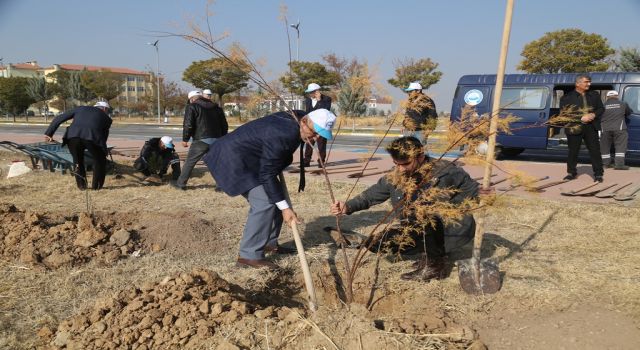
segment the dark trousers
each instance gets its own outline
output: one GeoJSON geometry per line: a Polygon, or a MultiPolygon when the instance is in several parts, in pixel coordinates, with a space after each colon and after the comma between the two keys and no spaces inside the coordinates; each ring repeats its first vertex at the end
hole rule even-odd
{"type": "Polygon", "coordinates": [[[184,163],[182,171],[179,177],[176,182],[177,185],[182,187],[186,186],[186,184],[190,176],[193,169],[198,161],[208,152],[209,148],[209,144],[197,140],[192,142],[188,152],[187,157],[184,163]]]}
{"type": "Polygon", "coordinates": [[[602,176],[604,172],[601,155],[598,133],[594,126],[590,124],[582,125],[582,133],[579,135],[567,135],[568,148],[567,173],[572,174],[577,174],[577,166],[579,151],[583,140],[589,152],[591,160],[594,176],[602,176]]]}
{"type": "Polygon", "coordinates": [[[106,153],[104,149],[90,141],[77,138],[70,138],[67,143],[70,152],[73,158],[74,166],[75,166],[74,173],[78,188],[83,190],[87,188],[85,161],[85,149],[87,149],[93,158],[93,168],[92,189],[97,190],[103,188],[106,172],[106,153]]]}
{"type": "Polygon", "coordinates": [[[407,224],[397,228],[391,228],[383,235],[382,239],[369,245],[369,241],[364,242],[371,247],[368,249],[375,253],[379,251],[392,253],[413,254],[425,253],[429,259],[437,259],[445,256],[444,229],[444,225],[440,219],[435,219],[434,226],[428,224],[423,227],[407,224]]]}
{"type": "MultiPolygon", "coordinates": [[[[322,160],[323,164],[326,160],[326,151],[327,139],[320,136],[317,140],[317,144],[319,152],[319,156],[322,160]]],[[[314,148],[313,146],[315,142],[311,140],[311,144],[305,144],[304,161],[306,166],[310,164],[313,153],[314,148]]]]}

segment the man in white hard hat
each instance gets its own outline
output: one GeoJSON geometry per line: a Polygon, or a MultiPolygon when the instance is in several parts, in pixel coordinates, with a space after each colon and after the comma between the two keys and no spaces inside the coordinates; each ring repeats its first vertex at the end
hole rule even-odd
{"type": "MultiPolygon", "coordinates": [[[[310,83],[305,91],[307,95],[305,98],[305,110],[307,114],[315,110],[324,109],[330,112],[332,99],[330,97],[322,94],[320,85],[314,83],[310,83]]],[[[326,161],[326,149],[327,139],[321,136],[314,142],[317,142],[319,153],[319,157],[323,162],[326,161]]],[[[311,159],[313,155],[313,143],[305,145],[304,160],[304,166],[306,167],[310,166],[311,159]]],[[[318,161],[318,167],[322,167],[319,159],[318,161]]]]}
{"type": "Polygon", "coordinates": [[[107,153],[108,155],[107,140],[112,120],[108,115],[110,107],[107,101],[99,101],[93,106],[81,106],[59,115],[53,120],[45,132],[45,142],[53,142],[53,136],[60,125],[66,121],[73,119],[73,122],[67,128],[63,137],[63,145],[68,145],[69,151],[73,157],[74,167],[74,171],[77,187],[83,190],[87,188],[85,163],[85,149],[87,149],[93,158],[93,170],[92,189],[97,190],[103,187],[106,173],[107,153]]]}
{"type": "Polygon", "coordinates": [[[600,149],[603,163],[603,167],[609,167],[611,163],[610,149],[613,144],[615,150],[614,167],[617,170],[628,170],[629,168],[625,163],[625,156],[627,149],[628,140],[627,119],[632,111],[626,102],[619,100],[617,91],[612,90],[607,92],[607,99],[604,105],[604,111],[601,118],[601,126],[600,149]]]}
{"type": "Polygon", "coordinates": [[[412,82],[404,91],[409,94],[405,117],[403,121],[403,136],[413,136],[420,140],[425,145],[429,133],[435,129],[437,122],[437,114],[435,104],[433,100],[422,92],[423,89],[421,84],[417,82],[412,82]]]}
{"type": "MultiPolygon", "coordinates": [[[[292,115],[286,112],[277,112],[244,124],[212,145],[204,160],[216,182],[218,188],[230,196],[242,195],[248,202],[250,208],[240,243],[240,250],[237,262],[238,266],[259,268],[264,267],[275,269],[279,267],[265,258],[265,253],[286,254],[295,253],[295,249],[287,248],[278,245],[278,239],[283,222],[290,225],[294,222],[299,223],[297,216],[293,210],[280,175],[284,169],[292,163],[294,154],[304,140],[311,140],[322,136],[331,140],[335,115],[321,108],[306,115],[303,111],[295,110],[292,115]]],[[[304,176],[300,176],[299,191],[304,189],[304,176]]]]}
{"type": "Polygon", "coordinates": [[[212,91],[209,89],[204,89],[202,92],[204,97],[210,100],[212,99],[212,91]]]}
{"type": "Polygon", "coordinates": [[[140,152],[140,156],[134,161],[134,168],[139,171],[147,177],[146,181],[155,182],[161,181],[163,176],[167,173],[169,166],[171,166],[172,172],[172,179],[177,180],[181,173],[180,166],[180,161],[179,157],[175,151],[173,140],[170,136],[163,136],[149,139],[145,143],[140,152]]]}

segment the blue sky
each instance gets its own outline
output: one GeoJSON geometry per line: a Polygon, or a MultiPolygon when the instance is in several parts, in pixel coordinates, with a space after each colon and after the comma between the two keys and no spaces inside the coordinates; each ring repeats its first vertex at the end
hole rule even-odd
{"type": "MultiPolygon", "coordinates": [[[[322,55],[331,52],[344,57],[357,57],[376,67],[377,79],[396,101],[404,96],[399,90],[385,83],[394,74],[393,63],[396,59],[429,57],[440,65],[444,77],[427,91],[435,100],[438,110],[449,110],[457,81],[464,74],[491,74],[496,72],[506,1],[488,0],[414,0],[324,1],[217,0],[212,7],[214,15],[211,19],[215,33],[226,31],[231,35],[220,44],[225,47],[235,41],[247,48],[254,60],[263,59],[266,63],[263,72],[274,79],[287,69],[288,51],[284,25],[279,19],[281,3],[287,5],[289,22],[301,21],[300,60],[320,61],[322,55]]],[[[153,31],[183,32],[186,18],[201,18],[205,8],[205,0],[157,0],[151,1],[115,0],[105,1],[73,0],[44,1],[30,0],[0,0],[0,56],[5,64],[36,60],[43,66],[62,63],[123,67],[141,70],[156,69],[156,53],[146,42],[154,41],[153,31]]],[[[515,73],[523,46],[548,32],[566,28],[578,28],[589,33],[597,33],[607,38],[612,47],[640,47],[640,0],[516,0],[506,73],[515,73]]],[[[182,72],[192,61],[210,58],[208,53],[178,38],[160,38],[160,70],[170,80],[181,81],[182,72]]],[[[295,31],[291,30],[292,52],[295,57],[295,31]]]]}

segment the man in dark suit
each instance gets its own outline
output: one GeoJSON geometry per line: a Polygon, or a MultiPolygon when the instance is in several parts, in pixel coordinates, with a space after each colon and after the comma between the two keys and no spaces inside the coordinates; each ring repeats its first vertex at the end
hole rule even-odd
{"type": "Polygon", "coordinates": [[[106,143],[112,121],[108,114],[109,108],[109,103],[102,101],[98,101],[93,107],[89,106],[81,106],[57,116],[51,123],[45,132],[45,141],[49,142],[53,142],[53,136],[60,125],[64,122],[73,119],[71,125],[67,128],[63,137],[63,145],[68,145],[69,150],[73,158],[74,166],[74,173],[77,185],[79,189],[86,189],[87,185],[86,178],[86,171],[84,163],[84,152],[86,148],[92,156],[93,160],[93,170],[92,189],[97,190],[103,188],[106,171],[106,157],[108,152],[106,143]]]}
{"type": "Polygon", "coordinates": [[[604,107],[600,96],[598,92],[589,90],[591,83],[591,77],[585,74],[580,74],[576,77],[575,84],[575,90],[569,92],[561,98],[559,107],[565,113],[575,115],[576,122],[568,124],[565,130],[568,145],[567,174],[564,179],[569,181],[577,178],[577,166],[579,151],[583,140],[589,152],[594,174],[594,181],[603,182],[603,175],[604,171],[600,148],[598,130],[600,130],[600,123],[601,117],[604,111],[604,107]]]}
{"type": "MultiPolygon", "coordinates": [[[[307,114],[315,110],[322,109],[331,110],[331,97],[321,94],[321,87],[315,83],[311,83],[305,91],[308,95],[305,99],[305,109],[307,114]]],[[[317,141],[306,144],[304,155],[304,166],[309,167],[313,153],[313,146],[315,142],[317,142],[320,157],[324,163],[326,159],[326,149],[327,139],[321,136],[317,140],[317,141]]],[[[318,161],[318,167],[322,167],[320,161],[318,161]]]]}
{"type": "Polygon", "coordinates": [[[217,103],[203,97],[201,91],[192,91],[188,93],[189,102],[185,109],[184,116],[182,145],[189,148],[189,150],[180,176],[172,186],[182,190],[186,190],[186,185],[192,171],[196,164],[208,151],[210,146],[219,138],[227,134],[228,130],[228,124],[224,112],[217,103]],[[192,138],[191,146],[189,147],[189,142],[192,138]]]}
{"type": "Polygon", "coordinates": [[[292,163],[293,155],[300,145],[302,140],[312,141],[320,136],[330,139],[335,117],[331,112],[321,109],[307,115],[302,111],[294,111],[293,115],[286,112],[279,112],[248,122],[212,145],[204,160],[216,182],[218,188],[230,196],[242,195],[251,204],[240,245],[238,266],[278,268],[277,265],[265,259],[265,251],[283,254],[294,253],[295,250],[285,248],[278,245],[278,239],[283,221],[289,224],[293,221],[298,222],[298,218],[292,209],[284,185],[279,177],[284,169],[292,163]]]}

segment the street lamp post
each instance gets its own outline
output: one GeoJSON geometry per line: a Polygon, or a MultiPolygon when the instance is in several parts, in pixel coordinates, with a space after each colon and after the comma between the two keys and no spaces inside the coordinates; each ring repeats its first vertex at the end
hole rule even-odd
{"type": "Polygon", "coordinates": [[[157,83],[157,121],[159,125],[161,121],[160,100],[160,78],[159,74],[160,70],[159,61],[159,49],[158,44],[159,40],[157,40],[153,43],[147,43],[147,44],[155,47],[157,56],[157,69],[156,73],[157,83]]]}
{"type": "MultiPolygon", "coordinates": [[[[300,24],[300,20],[297,20],[299,21],[295,24],[290,24],[291,27],[295,29],[297,33],[296,48],[296,61],[299,61],[299,50],[300,36],[300,32],[299,28],[300,24]]],[[[300,108],[299,104],[300,100],[298,99],[296,102],[296,108],[300,108]]]]}
{"type": "Polygon", "coordinates": [[[295,29],[297,33],[296,52],[296,61],[299,61],[299,51],[300,33],[299,28],[300,24],[300,20],[297,20],[299,21],[295,24],[290,24],[291,27],[295,29]]]}

